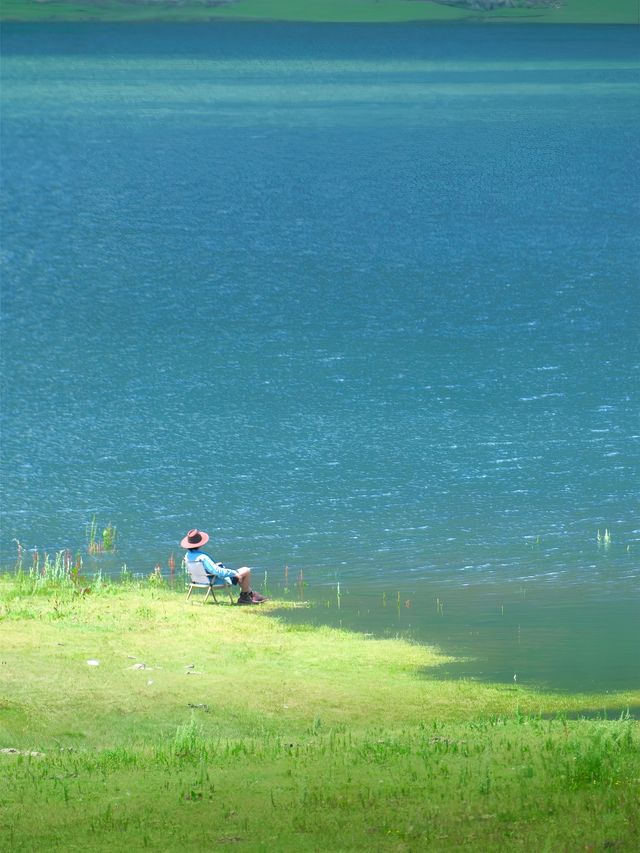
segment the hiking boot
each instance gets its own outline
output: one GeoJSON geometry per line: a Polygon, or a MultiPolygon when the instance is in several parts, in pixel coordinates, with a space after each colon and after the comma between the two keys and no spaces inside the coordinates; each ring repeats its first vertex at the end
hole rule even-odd
{"type": "Polygon", "coordinates": [[[252,590],[251,595],[252,599],[254,603],[261,603],[268,600],[269,599],[259,593],[252,590]]]}
{"type": "Polygon", "coordinates": [[[254,601],[250,592],[241,592],[239,597],[236,603],[238,605],[252,605],[259,603],[254,601]]]}

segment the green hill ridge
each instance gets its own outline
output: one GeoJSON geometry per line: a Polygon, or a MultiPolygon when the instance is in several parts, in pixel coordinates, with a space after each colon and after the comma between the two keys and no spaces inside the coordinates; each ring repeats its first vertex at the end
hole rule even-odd
{"type": "Polygon", "coordinates": [[[183,21],[252,20],[373,23],[422,21],[427,22],[501,22],[579,24],[617,24],[638,25],[640,21],[640,4],[635,0],[517,0],[83,0],[2,0],[0,18],[4,21],[28,22],[46,21],[183,21]]]}

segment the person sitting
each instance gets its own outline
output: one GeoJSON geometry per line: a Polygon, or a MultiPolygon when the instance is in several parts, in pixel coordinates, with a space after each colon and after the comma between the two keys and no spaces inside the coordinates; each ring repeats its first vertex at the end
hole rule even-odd
{"type": "Polygon", "coordinates": [[[209,540],[209,535],[197,529],[191,529],[181,541],[180,546],[188,551],[185,557],[187,568],[190,562],[200,562],[209,577],[218,579],[223,582],[229,582],[240,587],[240,594],[237,601],[237,605],[248,605],[259,604],[268,599],[251,589],[251,571],[249,567],[242,567],[237,570],[227,568],[223,563],[215,562],[204,552],[200,550],[209,540]]]}

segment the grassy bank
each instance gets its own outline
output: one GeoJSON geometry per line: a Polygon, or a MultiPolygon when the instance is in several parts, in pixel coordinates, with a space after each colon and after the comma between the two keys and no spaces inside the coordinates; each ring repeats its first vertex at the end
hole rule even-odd
{"type": "Polygon", "coordinates": [[[269,617],[277,607],[300,604],[269,603],[258,608],[187,604],[182,593],[157,584],[93,584],[90,594],[79,595],[73,583],[4,576],[0,578],[0,750],[0,781],[0,849],[201,850],[229,843],[236,850],[449,850],[472,844],[473,849],[573,850],[632,849],[640,830],[637,807],[640,790],[640,732],[634,719],[604,720],[605,710],[639,704],[640,695],[554,696],[511,686],[437,680],[438,667],[445,659],[435,650],[397,640],[381,640],[331,629],[312,629],[269,617]],[[569,720],[566,715],[589,708],[604,718],[569,720]]]}
{"type": "Polygon", "coordinates": [[[2,20],[27,21],[74,21],[91,20],[114,21],[199,21],[231,19],[324,22],[369,22],[446,21],[554,23],[591,23],[640,24],[637,0],[567,0],[557,7],[499,9],[481,11],[450,7],[426,0],[237,0],[233,2],[214,2],[187,0],[183,3],[176,0],[128,0],[86,0],[2,0],[2,20]]]}

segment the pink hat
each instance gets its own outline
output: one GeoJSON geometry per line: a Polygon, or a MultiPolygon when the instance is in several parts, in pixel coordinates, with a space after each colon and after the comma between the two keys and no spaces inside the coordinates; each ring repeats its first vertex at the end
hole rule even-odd
{"type": "Polygon", "coordinates": [[[197,529],[191,529],[188,533],[182,540],[180,544],[181,547],[186,549],[197,548],[207,543],[209,539],[209,535],[208,534],[197,529]]]}

